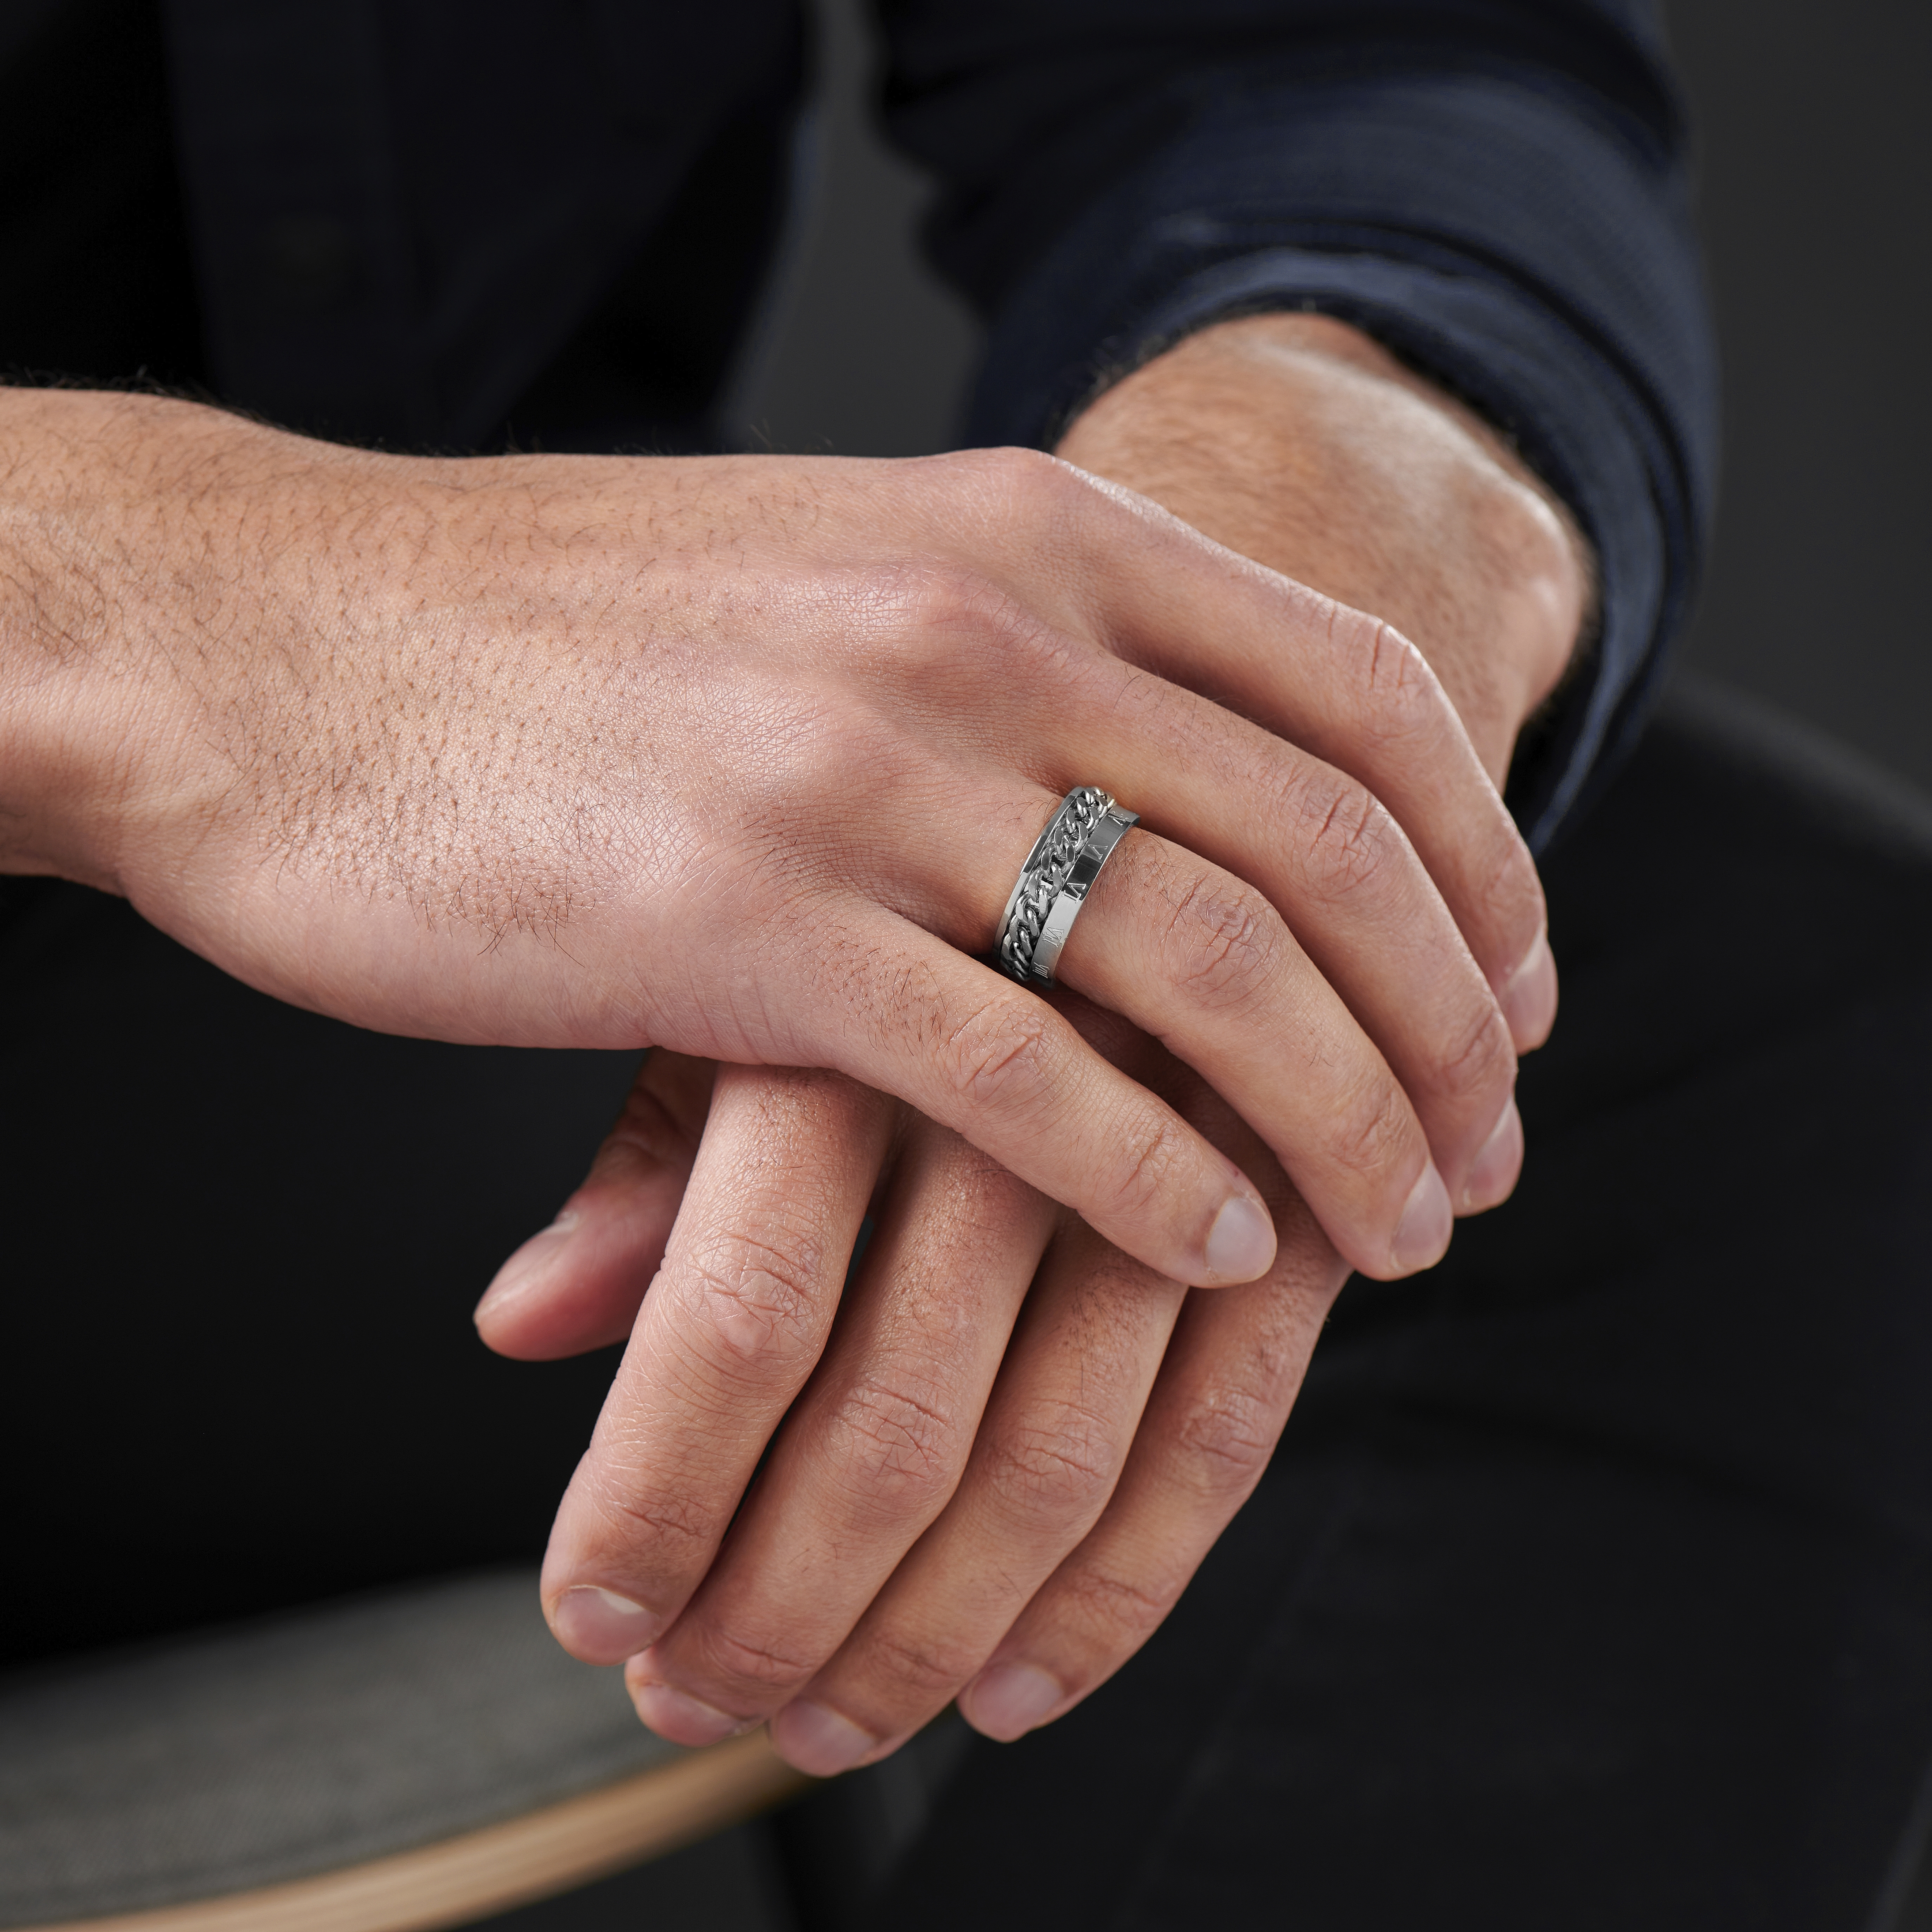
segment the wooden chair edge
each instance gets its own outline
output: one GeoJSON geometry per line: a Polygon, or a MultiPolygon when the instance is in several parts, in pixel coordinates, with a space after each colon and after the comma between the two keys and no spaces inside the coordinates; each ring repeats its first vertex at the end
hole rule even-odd
{"type": "Polygon", "coordinates": [[[800,1790],[812,1781],[783,1762],[762,1732],[704,1749],[587,1793],[472,1832],[333,1872],[202,1900],[94,1918],[43,1922],[21,1932],[430,1932],[552,1895],[655,1856],[737,1822],[800,1790]]]}

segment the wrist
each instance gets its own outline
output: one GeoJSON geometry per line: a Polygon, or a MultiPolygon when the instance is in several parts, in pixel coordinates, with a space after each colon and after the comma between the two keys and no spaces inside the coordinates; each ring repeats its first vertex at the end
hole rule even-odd
{"type": "Polygon", "coordinates": [[[1067,430],[1059,454],[1150,496],[1210,536],[1342,602],[1384,619],[1415,644],[1440,679],[1492,778],[1501,784],[1518,730],[1562,680],[1586,615],[1591,584],[1587,547],[1565,513],[1491,427],[1350,326],[1322,316],[1270,314],[1220,323],[1190,336],[1102,394],[1067,430]]]}

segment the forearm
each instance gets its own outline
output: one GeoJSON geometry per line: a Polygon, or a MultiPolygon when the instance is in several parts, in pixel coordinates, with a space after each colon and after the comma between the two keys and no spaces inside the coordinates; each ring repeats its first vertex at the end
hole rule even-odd
{"type": "Polygon", "coordinates": [[[1352,328],[1323,316],[1272,314],[1222,322],[1190,337],[1101,395],[1067,430],[1058,452],[1069,461],[1147,494],[1208,536],[1340,601],[1384,619],[1416,644],[1444,685],[1492,778],[1501,785],[1517,731],[1562,678],[1587,612],[1589,580],[1586,546],[1568,518],[1488,426],[1352,328]]]}

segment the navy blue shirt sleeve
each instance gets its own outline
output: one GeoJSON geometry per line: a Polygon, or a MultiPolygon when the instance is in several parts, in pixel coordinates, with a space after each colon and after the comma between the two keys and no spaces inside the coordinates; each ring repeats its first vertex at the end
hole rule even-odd
{"type": "Polygon", "coordinates": [[[982,0],[970,10],[942,0],[886,0],[891,130],[943,182],[927,239],[937,265],[986,315],[991,334],[969,430],[974,441],[1049,444],[1071,414],[1108,382],[1188,332],[1228,316],[1280,308],[1322,310],[1358,325],[1496,422],[1574,514],[1594,549],[1600,575],[1599,619],[1582,662],[1519,752],[1509,800],[1539,851],[1594,790],[1640,723],[1690,602],[1711,513],[1717,446],[1715,358],[1687,190],[1686,134],[1652,8],[1642,0],[982,0]]]}

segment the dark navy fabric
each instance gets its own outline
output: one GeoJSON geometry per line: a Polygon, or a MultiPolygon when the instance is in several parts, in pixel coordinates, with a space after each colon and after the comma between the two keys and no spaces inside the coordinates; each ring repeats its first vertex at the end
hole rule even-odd
{"type": "MultiPolygon", "coordinates": [[[[190,209],[210,362],[220,392],[277,417],[342,436],[460,448],[484,444],[694,185],[709,192],[710,226],[741,306],[752,294],[730,243],[763,244],[800,78],[799,21],[793,8],[766,0],[710,0],[702,8],[601,1],[563,8],[527,0],[167,0],[178,152],[190,209]],[[706,154],[730,134],[761,161],[750,203],[719,193],[706,154]]],[[[721,264],[702,255],[666,278],[663,306],[680,310],[721,264]]],[[[715,388],[724,374],[722,356],[699,378],[715,388]]],[[[679,414],[702,409],[701,394],[672,401],[679,414]]]]}
{"type": "MultiPolygon", "coordinates": [[[[1191,328],[1256,308],[1314,308],[1356,322],[1500,424],[1580,519],[1601,571],[1600,621],[1576,674],[1520,753],[1510,802],[1541,849],[1634,730],[1691,597],[1712,496],[1716,444],[1714,359],[1686,194],[1685,136],[1652,4],[1624,0],[881,0],[887,126],[938,184],[927,239],[935,263],[988,321],[991,344],[966,436],[1046,444],[1083,398],[1191,328]]],[[[144,369],[312,433],[406,448],[706,448],[721,439],[716,412],[780,226],[806,57],[794,0],[584,0],[570,8],[512,0],[40,0],[0,42],[0,234],[22,271],[0,294],[0,363],[112,380],[144,369]]]]}

